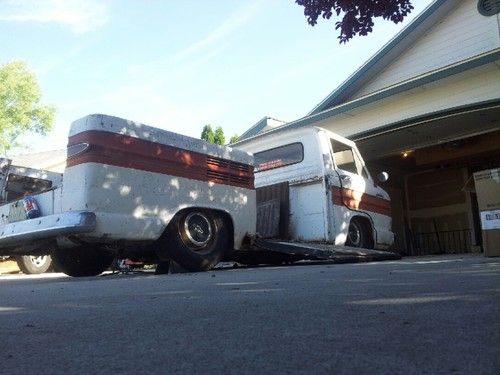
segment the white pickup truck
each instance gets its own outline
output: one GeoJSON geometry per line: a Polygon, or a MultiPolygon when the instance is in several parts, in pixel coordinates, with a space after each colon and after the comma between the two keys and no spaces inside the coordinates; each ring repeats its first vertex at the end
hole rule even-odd
{"type": "MultiPolygon", "coordinates": [[[[223,258],[236,259],[243,257],[250,263],[258,263],[259,256],[254,253],[253,241],[256,236],[294,241],[295,245],[292,253],[297,255],[297,242],[330,244],[331,249],[346,245],[351,247],[385,249],[392,245],[395,236],[391,230],[390,201],[388,194],[372,179],[354,143],[344,138],[320,128],[288,129],[261,135],[235,143],[239,149],[218,146],[199,140],[118,118],[104,115],[90,115],[74,122],[70,130],[67,152],[67,164],[63,176],[39,177],[31,189],[23,188],[18,191],[30,190],[39,207],[39,216],[29,219],[21,196],[6,197],[9,202],[0,206],[0,255],[44,255],[50,253],[56,268],[71,276],[87,276],[99,274],[109,267],[114,257],[138,259],[152,263],[173,260],[189,271],[209,270],[223,258]],[[285,229],[274,233],[267,230],[278,225],[285,229]]],[[[15,178],[9,175],[4,186],[13,186],[15,178]]],[[[265,250],[276,251],[275,247],[260,246],[265,250]]]]}
{"type": "Polygon", "coordinates": [[[42,185],[31,192],[40,210],[40,216],[27,220],[22,198],[3,204],[0,208],[0,255],[29,255],[46,254],[49,248],[56,267],[70,276],[87,276],[99,274],[109,267],[115,256],[148,258],[153,262],[172,259],[188,270],[196,271],[210,269],[231,251],[241,249],[255,235],[256,211],[252,155],[240,150],[217,146],[206,142],[115,117],[97,114],[88,116],[74,122],[70,130],[67,152],[67,164],[61,182],[42,185]]]}

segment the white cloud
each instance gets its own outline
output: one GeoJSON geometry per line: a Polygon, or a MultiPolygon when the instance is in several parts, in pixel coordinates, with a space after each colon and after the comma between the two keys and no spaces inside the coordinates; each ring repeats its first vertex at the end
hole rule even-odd
{"type": "Polygon", "coordinates": [[[0,21],[21,22],[57,23],[69,27],[75,34],[82,34],[103,26],[108,19],[106,6],[101,2],[94,0],[13,0],[0,2],[0,21]]]}
{"type": "Polygon", "coordinates": [[[164,57],[153,61],[149,61],[143,64],[137,64],[129,67],[130,72],[135,75],[141,72],[146,72],[165,67],[166,65],[177,64],[183,64],[187,61],[191,62],[199,60],[201,62],[206,61],[208,56],[212,57],[223,50],[226,46],[230,44],[229,38],[239,29],[256,17],[264,5],[264,0],[256,0],[246,5],[239,8],[227,17],[222,23],[193,43],[177,52],[172,56],[164,57]]]}
{"type": "Polygon", "coordinates": [[[175,55],[173,59],[183,59],[197,53],[210,47],[232,34],[236,30],[243,26],[256,16],[264,2],[262,0],[258,0],[247,5],[239,9],[232,14],[221,24],[204,37],[190,46],[182,50],[175,55]]]}

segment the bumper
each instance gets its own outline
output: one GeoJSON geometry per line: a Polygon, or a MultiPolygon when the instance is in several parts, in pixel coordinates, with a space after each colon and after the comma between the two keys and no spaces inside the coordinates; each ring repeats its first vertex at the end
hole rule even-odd
{"type": "Polygon", "coordinates": [[[68,211],[63,213],[36,218],[7,224],[0,228],[0,247],[10,247],[22,245],[37,240],[55,238],[59,236],[65,236],[75,234],[92,232],[96,227],[96,217],[93,212],[83,211],[68,211]]]}

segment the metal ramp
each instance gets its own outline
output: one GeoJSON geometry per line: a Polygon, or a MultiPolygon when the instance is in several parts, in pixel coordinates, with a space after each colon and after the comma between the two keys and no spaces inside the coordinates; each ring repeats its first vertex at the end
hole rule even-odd
{"type": "Polygon", "coordinates": [[[256,248],[255,252],[270,252],[276,255],[281,254],[296,260],[302,259],[319,260],[327,260],[336,263],[345,263],[366,262],[390,260],[397,260],[401,259],[401,255],[392,252],[376,250],[337,246],[329,244],[317,243],[308,243],[284,241],[280,240],[256,239],[254,244],[256,248]]]}

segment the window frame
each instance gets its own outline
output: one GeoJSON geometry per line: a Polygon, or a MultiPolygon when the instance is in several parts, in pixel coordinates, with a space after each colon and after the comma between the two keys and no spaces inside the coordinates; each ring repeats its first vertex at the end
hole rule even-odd
{"type": "Polygon", "coordinates": [[[332,157],[334,167],[351,174],[356,175],[368,180],[370,179],[370,175],[365,165],[363,160],[356,147],[353,147],[349,145],[339,141],[333,138],[330,138],[331,157],[332,157]],[[355,173],[349,170],[341,168],[338,164],[335,156],[336,150],[335,152],[333,142],[337,143],[346,147],[346,149],[336,152],[340,152],[350,150],[352,154],[353,158],[354,165],[356,169],[355,173]]]}

